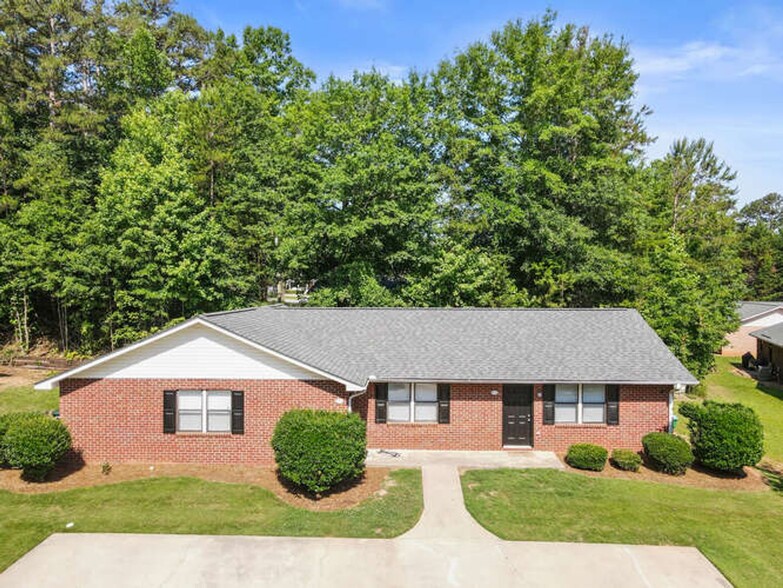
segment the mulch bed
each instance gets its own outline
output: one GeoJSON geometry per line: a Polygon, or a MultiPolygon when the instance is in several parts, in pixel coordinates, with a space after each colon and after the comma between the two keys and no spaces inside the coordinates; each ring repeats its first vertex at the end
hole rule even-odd
{"type": "Polygon", "coordinates": [[[610,459],[602,472],[594,472],[573,468],[565,462],[565,454],[557,454],[567,471],[592,477],[622,479],[641,481],[647,481],[693,487],[726,490],[749,491],[762,491],[771,489],[765,477],[759,470],[752,468],[744,468],[743,474],[738,476],[711,471],[696,465],[688,469],[683,476],[673,476],[659,472],[643,464],[638,472],[630,472],[621,470],[612,465],[610,459]]]}
{"type": "Polygon", "coordinates": [[[168,477],[194,477],[209,481],[257,485],[271,491],[279,498],[290,505],[316,511],[341,510],[355,506],[372,496],[383,496],[393,481],[387,477],[391,468],[367,468],[365,475],[358,480],[344,484],[321,496],[313,496],[287,483],[278,476],[276,469],[270,467],[175,464],[148,465],[144,464],[114,464],[109,475],[103,475],[100,464],[75,466],[58,466],[43,483],[35,483],[22,480],[20,470],[0,469],[0,489],[18,493],[36,494],[117,483],[141,479],[168,477]]]}

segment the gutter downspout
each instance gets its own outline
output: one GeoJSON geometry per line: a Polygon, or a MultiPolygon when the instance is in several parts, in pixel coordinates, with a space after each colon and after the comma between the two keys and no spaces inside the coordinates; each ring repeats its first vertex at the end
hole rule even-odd
{"type": "Polygon", "coordinates": [[[686,388],[682,383],[676,383],[669,392],[668,404],[669,420],[668,433],[674,433],[675,424],[675,420],[674,403],[675,393],[680,392],[684,392],[686,388]]]}
{"type": "Polygon", "coordinates": [[[360,391],[353,394],[349,395],[347,402],[347,412],[350,413],[352,412],[352,403],[353,399],[366,393],[370,382],[374,381],[377,378],[373,375],[370,375],[367,380],[364,389],[360,391]]]}

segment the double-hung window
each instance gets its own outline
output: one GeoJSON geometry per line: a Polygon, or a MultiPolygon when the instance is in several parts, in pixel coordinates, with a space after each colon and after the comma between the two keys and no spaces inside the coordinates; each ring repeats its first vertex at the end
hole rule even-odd
{"type": "Polygon", "coordinates": [[[231,432],[231,391],[203,390],[178,390],[177,395],[177,432],[231,432]]]}
{"type": "Polygon", "coordinates": [[[606,419],[606,395],[605,386],[601,384],[584,384],[582,387],[582,393],[581,422],[586,423],[604,423],[606,419]]]}
{"type": "Polygon", "coordinates": [[[388,384],[388,408],[387,419],[389,423],[398,422],[438,422],[438,395],[437,384],[431,383],[416,383],[416,384],[393,382],[388,384]]]}
{"type": "Polygon", "coordinates": [[[579,388],[578,384],[557,384],[555,391],[555,423],[574,423],[578,422],[578,406],[579,388]]]}
{"type": "Polygon", "coordinates": [[[606,423],[606,386],[602,384],[558,384],[555,388],[555,423],[606,423]]]}

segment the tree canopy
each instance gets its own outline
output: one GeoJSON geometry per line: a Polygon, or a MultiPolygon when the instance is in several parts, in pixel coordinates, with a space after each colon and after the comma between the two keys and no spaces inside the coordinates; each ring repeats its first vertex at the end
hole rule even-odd
{"type": "Polygon", "coordinates": [[[29,2],[25,0],[0,0],[0,305],[2,336],[25,351],[40,341],[52,341],[63,351],[89,354],[129,342],[196,313],[265,303],[268,288],[284,280],[311,285],[310,305],[509,306],[635,306],[696,375],[705,374],[726,333],[736,326],[735,302],[743,296],[783,296],[777,269],[783,261],[783,200],[775,193],[735,211],[735,174],[704,138],[680,139],[660,160],[646,160],[648,108],[637,104],[635,66],[627,43],[574,24],[559,25],[553,12],[528,22],[514,21],[441,62],[432,72],[412,72],[401,82],[373,70],[317,83],[314,74],[294,56],[288,34],[273,27],[246,27],[240,37],[206,29],[167,0],[29,2]]]}

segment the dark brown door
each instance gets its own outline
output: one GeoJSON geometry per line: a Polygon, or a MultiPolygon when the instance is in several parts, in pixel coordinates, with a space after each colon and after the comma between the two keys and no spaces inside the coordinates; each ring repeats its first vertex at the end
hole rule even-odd
{"type": "Polygon", "coordinates": [[[533,386],[524,384],[503,385],[503,444],[507,446],[522,445],[532,446],[532,414],[533,386]]]}

